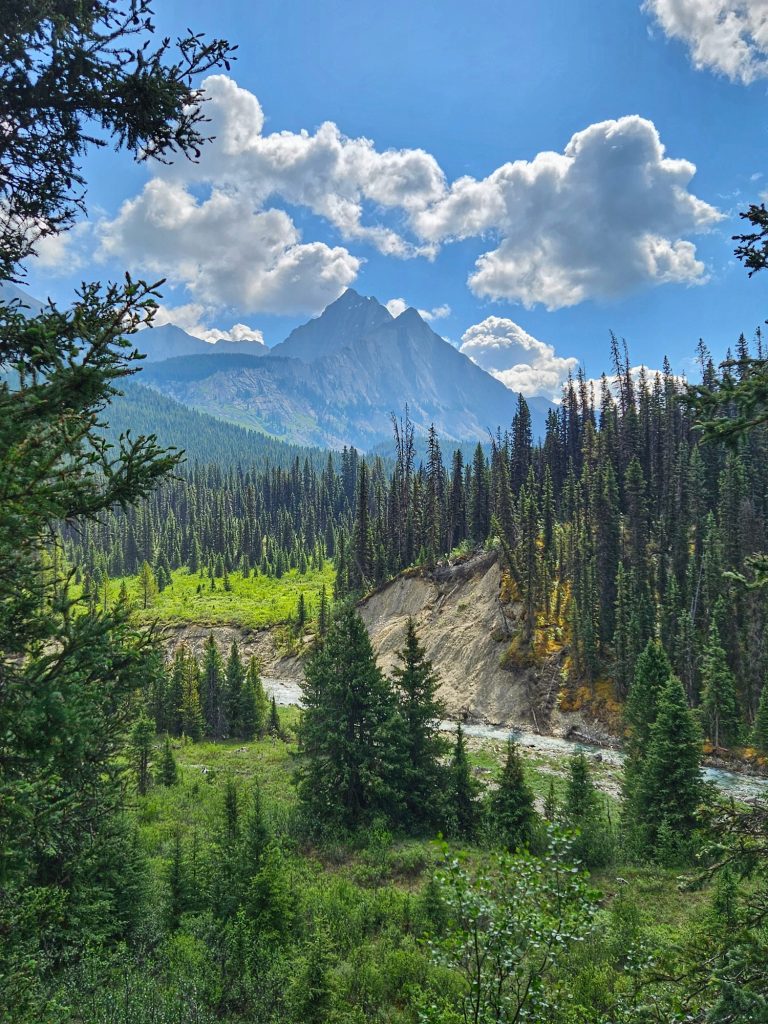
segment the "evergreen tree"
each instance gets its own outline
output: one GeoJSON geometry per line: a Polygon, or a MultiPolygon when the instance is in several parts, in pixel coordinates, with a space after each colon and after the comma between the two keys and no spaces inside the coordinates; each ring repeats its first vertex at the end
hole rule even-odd
{"type": "Polygon", "coordinates": [[[160,781],[163,786],[170,787],[175,785],[178,781],[178,769],[171,745],[170,737],[166,735],[163,751],[160,763],[160,781]]]}
{"type": "Polygon", "coordinates": [[[156,579],[152,569],[148,562],[144,561],[142,565],[139,578],[140,591],[143,609],[147,609],[151,605],[154,598],[158,592],[158,587],[156,579]]]}
{"type": "Polygon", "coordinates": [[[181,732],[197,743],[202,737],[204,730],[204,722],[200,700],[200,674],[197,660],[191,656],[186,656],[185,662],[180,720],[181,732]]]}
{"type": "Polygon", "coordinates": [[[444,812],[440,805],[440,799],[445,790],[446,773],[441,760],[449,747],[438,730],[446,711],[437,696],[439,680],[419,641],[413,620],[408,618],[404,646],[398,653],[400,664],[393,669],[393,680],[397,692],[402,723],[398,743],[400,750],[402,776],[399,785],[404,795],[408,820],[412,823],[438,824],[444,812]]]}
{"type": "Polygon", "coordinates": [[[720,642],[720,636],[717,624],[713,617],[707,645],[704,651],[702,678],[701,708],[707,735],[715,746],[730,746],[738,742],[740,729],[740,715],[734,678],[728,666],[725,652],[720,642]]]}
{"type": "Polygon", "coordinates": [[[517,744],[511,737],[508,741],[505,762],[498,780],[498,787],[492,794],[490,800],[491,823],[494,830],[506,847],[512,851],[528,845],[532,840],[536,815],[535,815],[533,794],[525,778],[522,761],[517,744]]]}
{"type": "Polygon", "coordinates": [[[226,665],[225,674],[225,711],[229,735],[236,737],[243,737],[242,708],[243,689],[245,678],[245,670],[241,659],[237,642],[233,639],[226,665]]]}
{"type": "Polygon", "coordinates": [[[300,771],[299,796],[316,823],[332,823],[354,828],[377,813],[392,817],[400,811],[400,796],[394,787],[392,759],[397,726],[396,703],[391,686],[378,668],[366,629],[358,613],[350,606],[334,618],[325,641],[308,659],[303,690],[302,742],[306,761],[300,771]]]}
{"type": "Polygon", "coordinates": [[[699,763],[701,752],[701,736],[688,706],[680,680],[672,677],[658,697],[656,719],[651,728],[647,752],[641,763],[636,797],[631,808],[635,824],[640,827],[644,846],[650,852],[657,852],[663,828],[677,840],[680,857],[685,857],[691,833],[696,825],[696,809],[703,796],[699,763]]]}
{"type": "Polygon", "coordinates": [[[140,796],[146,795],[151,783],[150,763],[152,746],[155,733],[153,723],[143,712],[132,727],[130,738],[131,758],[136,780],[137,791],[140,796]]]}
{"type": "Polygon", "coordinates": [[[768,684],[764,684],[760,696],[757,713],[755,719],[752,732],[751,741],[754,747],[763,754],[768,754],[768,684]]]}
{"type": "Polygon", "coordinates": [[[273,695],[271,699],[267,729],[268,733],[273,736],[279,737],[282,733],[281,725],[275,696],[273,695]]]}
{"type": "Polygon", "coordinates": [[[243,876],[245,883],[256,874],[261,867],[270,842],[270,831],[266,820],[261,789],[257,781],[251,787],[249,807],[245,819],[242,838],[241,857],[243,876]]]}
{"type": "Polygon", "coordinates": [[[203,658],[201,685],[202,709],[205,733],[221,740],[226,735],[225,678],[223,663],[212,632],[205,643],[203,658]]]}
{"type": "Polygon", "coordinates": [[[320,637],[324,637],[328,630],[330,614],[328,603],[326,584],[323,584],[320,592],[320,599],[318,615],[318,633],[320,637]]]}
{"type": "Polygon", "coordinates": [[[302,633],[307,620],[307,611],[305,595],[302,590],[299,595],[297,603],[296,618],[296,629],[298,634],[302,633]]]}
{"type": "MultiPolygon", "coordinates": [[[[181,645],[175,652],[172,664],[169,683],[166,693],[165,724],[167,729],[172,735],[177,737],[181,735],[183,729],[182,725],[186,675],[189,671],[189,654],[185,646],[181,645]]],[[[158,731],[162,731],[158,725],[158,731]]]]}
{"type": "Polygon", "coordinates": [[[589,868],[604,865],[610,859],[612,841],[601,811],[600,800],[586,758],[581,751],[569,758],[568,775],[563,811],[565,821],[570,828],[576,830],[578,834],[574,843],[574,854],[589,868]]]}
{"type": "Polygon", "coordinates": [[[652,726],[656,719],[658,701],[672,674],[670,663],[663,646],[657,641],[650,641],[637,660],[633,679],[625,706],[624,715],[628,730],[627,750],[630,758],[642,756],[647,746],[652,726]]]}
{"type": "Polygon", "coordinates": [[[475,834],[479,823],[478,785],[472,774],[467,754],[463,730],[460,723],[457,725],[456,738],[449,770],[449,807],[452,808],[457,836],[470,840],[475,834]]]}

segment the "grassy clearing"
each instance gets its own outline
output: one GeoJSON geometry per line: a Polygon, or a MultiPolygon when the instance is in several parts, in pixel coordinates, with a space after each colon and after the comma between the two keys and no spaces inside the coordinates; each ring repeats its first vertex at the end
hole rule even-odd
{"type": "MultiPolygon", "coordinates": [[[[225,591],[223,579],[215,579],[215,589],[211,590],[209,579],[182,569],[172,572],[172,584],[153,597],[145,610],[139,577],[125,577],[125,582],[130,601],[140,620],[158,620],[165,622],[191,622],[204,625],[235,625],[247,628],[263,628],[289,621],[295,617],[300,593],[304,595],[310,617],[317,616],[321,587],[325,584],[329,599],[332,595],[335,572],[331,561],[320,570],[309,570],[301,575],[295,568],[278,579],[261,575],[244,577],[239,572],[229,575],[231,590],[225,591]]],[[[116,601],[123,579],[116,579],[109,582],[107,600],[116,601]]]]}

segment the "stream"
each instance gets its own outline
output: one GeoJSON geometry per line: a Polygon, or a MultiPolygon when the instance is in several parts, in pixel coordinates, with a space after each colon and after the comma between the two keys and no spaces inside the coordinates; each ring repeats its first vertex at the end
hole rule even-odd
{"type": "MultiPolygon", "coordinates": [[[[511,728],[480,724],[463,723],[463,729],[467,736],[504,742],[511,736],[524,748],[545,754],[568,755],[578,750],[591,755],[600,755],[603,762],[614,767],[620,767],[624,759],[623,753],[619,750],[511,728]]],[[[748,800],[757,798],[768,799],[768,778],[748,775],[723,769],[704,766],[701,771],[705,781],[712,782],[725,794],[739,800],[748,800]]],[[[263,683],[270,697],[274,696],[278,705],[299,705],[301,701],[301,687],[297,680],[286,678],[264,677],[263,683]]],[[[440,724],[444,731],[453,731],[456,727],[456,722],[446,721],[440,724]]]]}

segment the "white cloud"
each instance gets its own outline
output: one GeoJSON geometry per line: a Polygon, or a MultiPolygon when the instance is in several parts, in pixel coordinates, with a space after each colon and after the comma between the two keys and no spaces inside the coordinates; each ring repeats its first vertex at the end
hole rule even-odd
{"type": "MultiPolygon", "coordinates": [[[[594,124],[573,136],[562,153],[547,152],[499,167],[481,181],[467,176],[450,183],[434,157],[423,149],[377,150],[369,138],[348,138],[330,121],[311,131],[264,133],[264,114],[257,98],[226,75],[213,75],[204,80],[214,142],[205,148],[199,164],[184,161],[162,168],[138,196],[124,203],[115,220],[101,223],[101,251],[186,286],[196,301],[263,312],[317,312],[354,280],[362,259],[344,247],[300,239],[298,228],[278,203],[304,208],[332,225],[343,241],[370,244],[384,254],[400,258],[434,257],[442,246],[456,239],[491,238],[493,247],[479,255],[468,285],[478,295],[558,308],[590,299],[617,297],[640,287],[670,282],[699,283],[707,278],[689,235],[709,229],[721,217],[717,210],[687,191],[696,168],[686,160],[667,158],[653,122],[634,116],[594,124]]],[[[439,309],[428,311],[432,320],[448,314],[439,309]]]]}
{"type": "Polygon", "coordinates": [[[153,320],[154,326],[170,324],[180,327],[188,333],[205,341],[214,342],[221,340],[230,341],[247,341],[265,344],[262,331],[237,322],[228,330],[207,326],[204,321],[208,320],[215,314],[216,310],[199,303],[189,303],[178,306],[158,305],[153,320]]]}
{"type": "MultiPolygon", "coordinates": [[[[444,304],[430,310],[420,309],[417,310],[420,316],[427,321],[433,321],[448,318],[451,314],[451,306],[444,304]]],[[[411,305],[402,298],[392,298],[384,304],[393,317],[397,317],[411,305]]]]}
{"type": "Polygon", "coordinates": [[[724,75],[733,81],[748,84],[759,78],[768,77],[768,0],[644,0],[643,9],[651,14],[668,37],[683,42],[688,48],[692,62],[697,69],[708,69],[724,75]]]}
{"type": "Polygon", "coordinates": [[[471,178],[457,179],[444,199],[416,215],[416,226],[427,239],[464,238],[491,231],[501,238],[498,247],[481,255],[469,280],[470,288],[480,296],[518,301],[529,307],[540,302],[552,310],[588,300],[618,297],[641,286],[672,282],[697,283],[706,280],[705,267],[696,257],[694,245],[682,236],[707,229],[722,217],[714,208],[686,191],[696,169],[689,161],[667,158],[654,123],[635,115],[595,124],[573,136],[563,153],[541,152],[533,160],[505,164],[481,182],[471,178]]]}
{"type": "Polygon", "coordinates": [[[235,306],[245,310],[288,314],[315,311],[335,299],[355,278],[361,262],[342,247],[330,247],[321,242],[300,243],[300,234],[289,216],[282,209],[256,210],[245,195],[214,189],[208,198],[200,201],[180,182],[153,178],[136,198],[125,202],[114,221],[102,223],[100,255],[126,258],[131,266],[167,277],[174,284],[184,284],[196,300],[215,306],[235,306]]]}
{"type": "Polygon", "coordinates": [[[562,385],[568,374],[576,369],[579,361],[574,357],[561,357],[556,354],[554,347],[533,337],[512,320],[491,315],[483,321],[468,328],[462,336],[460,351],[501,381],[511,390],[521,392],[528,397],[539,396],[555,399],[559,397],[562,385]]]}

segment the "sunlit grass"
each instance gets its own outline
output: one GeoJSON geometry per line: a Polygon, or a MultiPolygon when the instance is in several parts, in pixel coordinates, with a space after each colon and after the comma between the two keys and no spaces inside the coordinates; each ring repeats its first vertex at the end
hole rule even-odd
{"type": "MultiPolygon", "coordinates": [[[[225,590],[223,578],[214,579],[215,589],[211,589],[211,580],[182,568],[173,572],[171,584],[151,598],[145,610],[139,576],[126,577],[124,581],[130,602],[140,620],[159,620],[167,622],[192,622],[203,625],[230,624],[250,628],[263,628],[295,619],[300,593],[304,594],[309,616],[316,617],[319,608],[321,587],[325,584],[329,600],[332,596],[335,571],[329,560],[321,570],[309,569],[302,575],[295,568],[278,579],[262,575],[243,577],[240,572],[229,575],[230,591],[225,590]]],[[[117,599],[123,579],[116,579],[109,582],[106,600],[113,602],[117,599]]]]}

